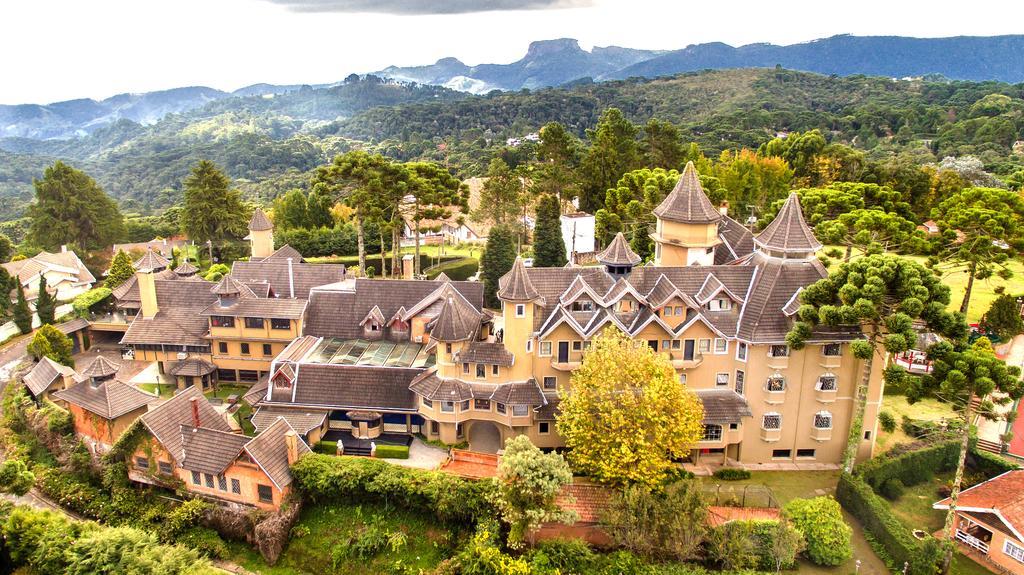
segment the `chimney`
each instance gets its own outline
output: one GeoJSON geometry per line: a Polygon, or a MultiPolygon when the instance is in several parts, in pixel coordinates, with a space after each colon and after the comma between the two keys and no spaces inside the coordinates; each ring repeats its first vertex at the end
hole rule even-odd
{"type": "Polygon", "coordinates": [[[68,249],[66,244],[62,244],[61,247],[61,253],[67,253],[68,249]]]}
{"type": "Polygon", "coordinates": [[[284,437],[287,450],[287,457],[288,465],[290,466],[294,464],[298,458],[297,440],[298,442],[297,433],[293,430],[288,430],[284,437]]]}
{"type": "Polygon", "coordinates": [[[155,316],[159,311],[155,283],[155,277],[151,270],[147,269],[137,271],[136,276],[140,294],[142,313],[143,318],[149,319],[155,316]]]}
{"type": "Polygon", "coordinates": [[[191,398],[190,401],[191,407],[193,428],[194,426],[196,428],[201,427],[201,421],[199,413],[199,398],[191,398]]]}
{"type": "Polygon", "coordinates": [[[402,259],[402,279],[409,280],[413,279],[414,267],[414,256],[410,254],[405,254],[402,259]]]}
{"type": "Polygon", "coordinates": [[[729,203],[727,200],[723,200],[720,205],[719,210],[720,214],[724,216],[728,216],[729,203]]]}
{"type": "Polygon", "coordinates": [[[289,285],[289,298],[295,298],[294,287],[293,261],[292,258],[287,258],[288,273],[289,285]]]}

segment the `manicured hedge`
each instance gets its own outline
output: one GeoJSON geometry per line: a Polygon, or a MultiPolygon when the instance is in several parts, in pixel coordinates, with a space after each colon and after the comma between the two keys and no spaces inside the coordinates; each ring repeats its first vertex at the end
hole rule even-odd
{"type": "Polygon", "coordinates": [[[1011,470],[1019,469],[1020,466],[1002,457],[989,452],[972,449],[969,453],[967,464],[969,467],[981,473],[987,478],[991,478],[1011,470]]]}
{"type": "Polygon", "coordinates": [[[392,445],[382,444],[376,446],[375,453],[375,458],[390,459],[409,459],[409,446],[399,445],[392,445]]]}
{"type": "Polygon", "coordinates": [[[729,481],[745,480],[750,479],[751,475],[750,471],[740,468],[722,468],[717,470],[713,474],[713,478],[729,481]]]}
{"type": "Polygon", "coordinates": [[[98,287],[90,290],[76,297],[72,303],[72,307],[76,316],[80,318],[88,317],[91,308],[102,302],[111,296],[112,290],[106,287],[98,287]]]}
{"type": "Polygon", "coordinates": [[[844,473],[840,478],[837,488],[836,497],[843,507],[859,520],[863,526],[885,550],[896,566],[902,566],[905,562],[909,564],[908,575],[934,575],[938,564],[942,557],[941,547],[938,540],[930,537],[923,541],[917,540],[906,526],[893,514],[889,503],[874,493],[870,485],[859,477],[844,473]]]}
{"type": "Polygon", "coordinates": [[[940,443],[893,457],[877,457],[857,466],[855,473],[875,491],[879,491],[886,482],[893,479],[899,479],[906,487],[919,484],[930,479],[938,472],[955,468],[958,460],[960,443],[954,440],[940,443]]]}
{"type": "Polygon", "coordinates": [[[329,455],[336,455],[337,453],[338,442],[334,441],[325,441],[321,441],[314,446],[314,451],[318,453],[329,455]]]}
{"type": "Polygon", "coordinates": [[[335,501],[344,502],[375,501],[399,506],[433,515],[442,521],[473,525],[480,517],[494,517],[497,513],[490,502],[494,487],[493,482],[468,480],[440,472],[401,467],[376,459],[352,457],[336,457],[313,453],[302,457],[290,470],[298,488],[314,503],[335,501]]]}

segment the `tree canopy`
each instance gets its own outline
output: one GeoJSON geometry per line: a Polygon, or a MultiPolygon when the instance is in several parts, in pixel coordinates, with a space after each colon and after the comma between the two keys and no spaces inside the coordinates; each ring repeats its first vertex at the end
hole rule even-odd
{"type": "Polygon", "coordinates": [[[561,213],[559,201],[554,195],[547,194],[541,197],[537,204],[534,234],[534,259],[533,266],[538,267],[563,267],[567,262],[565,244],[563,239],[560,219],[561,213]]]}
{"type": "Polygon", "coordinates": [[[86,174],[58,160],[45,170],[42,178],[34,181],[36,202],[27,210],[31,222],[27,238],[30,244],[55,252],[63,245],[70,245],[89,250],[105,248],[122,238],[125,233],[124,219],[116,203],[106,195],[96,182],[86,174]]]}
{"type": "Polygon", "coordinates": [[[36,332],[28,346],[27,351],[37,359],[48,358],[60,364],[70,367],[74,367],[74,361],[72,357],[73,343],[69,337],[50,324],[43,324],[36,332]]]}
{"type": "Polygon", "coordinates": [[[184,180],[184,202],[180,217],[181,228],[194,242],[201,243],[211,241],[216,243],[241,238],[245,235],[250,211],[242,201],[240,191],[232,188],[230,180],[216,165],[207,160],[201,160],[192,169],[190,175],[184,180]]]}
{"type": "Polygon", "coordinates": [[[132,260],[129,254],[119,249],[112,261],[109,271],[105,279],[104,285],[109,288],[113,289],[121,285],[130,279],[135,273],[132,260]]]}
{"type": "Polygon", "coordinates": [[[508,541],[511,548],[522,547],[528,534],[546,522],[559,521],[570,523],[576,519],[576,513],[564,510],[555,500],[564,487],[572,483],[573,475],[568,465],[560,454],[553,452],[544,454],[524,435],[519,435],[507,440],[497,471],[498,494],[495,501],[505,522],[510,526],[508,541]]]}
{"type": "Polygon", "coordinates": [[[500,278],[511,270],[516,258],[515,236],[512,230],[506,226],[495,226],[490,230],[484,252],[480,261],[480,267],[481,279],[484,285],[484,291],[485,305],[492,308],[499,308],[501,303],[496,294],[498,290],[500,278]]]}

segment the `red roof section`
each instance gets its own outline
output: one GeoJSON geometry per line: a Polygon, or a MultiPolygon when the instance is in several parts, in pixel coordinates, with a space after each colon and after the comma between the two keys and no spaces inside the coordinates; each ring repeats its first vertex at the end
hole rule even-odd
{"type": "Polygon", "coordinates": [[[607,507],[612,491],[605,487],[590,483],[581,482],[577,479],[573,484],[567,485],[556,499],[556,501],[562,509],[576,511],[579,523],[599,523],[602,514],[607,507]]]}
{"type": "MultiPolygon", "coordinates": [[[[957,508],[965,508],[989,510],[995,511],[1015,530],[1019,533],[1024,529],[1024,470],[1012,470],[961,492],[957,504],[957,508]]],[[[946,498],[936,503],[936,507],[948,507],[950,499],[946,498]]]]}

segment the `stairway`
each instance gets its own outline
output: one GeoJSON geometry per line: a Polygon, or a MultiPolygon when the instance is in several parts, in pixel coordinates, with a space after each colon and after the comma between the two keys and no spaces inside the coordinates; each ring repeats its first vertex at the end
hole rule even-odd
{"type": "Polygon", "coordinates": [[[976,445],[977,449],[993,453],[998,455],[1002,455],[1002,444],[997,442],[990,441],[983,439],[979,438],[976,445]]]}
{"type": "Polygon", "coordinates": [[[364,446],[362,445],[354,445],[346,444],[344,447],[344,451],[343,455],[348,456],[353,456],[370,457],[372,453],[369,445],[364,446]]]}

